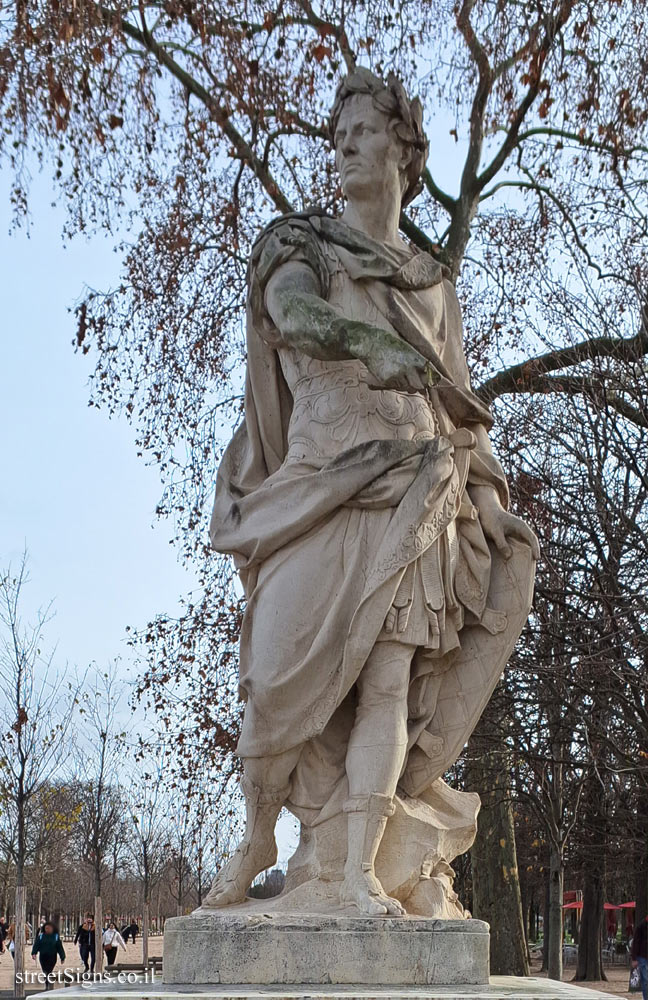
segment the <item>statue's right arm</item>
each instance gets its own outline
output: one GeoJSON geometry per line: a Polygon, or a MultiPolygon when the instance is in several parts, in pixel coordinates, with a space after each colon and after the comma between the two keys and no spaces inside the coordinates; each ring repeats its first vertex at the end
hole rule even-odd
{"type": "Polygon", "coordinates": [[[438,380],[438,375],[426,359],[393,332],[370,324],[346,318],[341,312],[321,297],[318,278],[308,265],[298,262],[288,262],[277,269],[266,286],[265,299],[266,308],[284,343],[320,360],[341,360],[358,359],[364,363],[381,387],[387,387],[410,392],[419,392],[438,380]]]}

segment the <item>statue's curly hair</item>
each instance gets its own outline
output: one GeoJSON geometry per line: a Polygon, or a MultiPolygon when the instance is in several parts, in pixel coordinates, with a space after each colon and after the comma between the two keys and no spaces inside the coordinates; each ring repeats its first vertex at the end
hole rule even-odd
{"type": "Polygon", "coordinates": [[[402,197],[403,208],[419,194],[422,188],[421,178],[429,152],[429,143],[422,126],[423,110],[421,102],[418,97],[409,102],[404,86],[398,77],[391,72],[388,76],[386,82],[364,67],[359,67],[343,79],[338,87],[329,120],[329,132],[332,144],[335,148],[335,132],[344,101],[354,95],[366,94],[370,96],[375,107],[386,115],[393,124],[394,131],[403,144],[410,147],[412,153],[410,161],[406,168],[406,182],[402,197]]]}

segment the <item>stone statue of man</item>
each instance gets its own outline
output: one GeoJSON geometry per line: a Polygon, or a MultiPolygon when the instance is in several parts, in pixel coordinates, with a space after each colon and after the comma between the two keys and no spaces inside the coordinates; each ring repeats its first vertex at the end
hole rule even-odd
{"type": "MultiPolygon", "coordinates": [[[[441,776],[460,754],[503,668],[527,616],[538,541],[527,526],[507,511],[507,484],[489,443],[490,410],[472,393],[462,345],[461,317],[455,291],[440,262],[405,243],[399,234],[400,211],[418,192],[428,150],[419,99],[410,102],[395,76],[386,83],[362,68],[341,82],[331,116],[331,135],[346,205],[339,219],[314,210],[282,216],[267,227],[254,245],[249,271],[245,416],[220,465],[210,537],[216,550],[233,555],[248,598],[240,642],[240,687],[246,706],[238,752],[243,759],[247,825],[244,838],[217,878],[204,905],[213,907],[242,902],[253,879],[277,860],[274,827],[282,806],[301,819],[302,839],[290,887],[319,884],[333,901],[371,915],[403,915],[419,881],[449,868],[438,828],[457,830],[460,809],[441,776]],[[376,858],[387,826],[395,822],[398,835],[377,869],[376,858]]],[[[477,796],[467,796],[473,817],[459,840],[464,851],[474,836],[477,796]]],[[[295,906],[312,906],[313,894],[295,897],[295,906]]]]}

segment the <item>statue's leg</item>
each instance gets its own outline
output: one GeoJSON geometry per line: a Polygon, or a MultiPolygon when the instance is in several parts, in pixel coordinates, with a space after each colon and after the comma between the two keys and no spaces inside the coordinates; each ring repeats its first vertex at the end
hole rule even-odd
{"type": "Polygon", "coordinates": [[[374,915],[402,915],[405,911],[400,903],[386,894],[375,874],[374,863],[389,815],[393,814],[393,797],[407,751],[407,701],[411,661],[416,647],[394,642],[378,642],[375,646],[358,680],[358,705],[356,719],[349,743],[346,764],[350,795],[344,807],[348,823],[348,846],[344,880],[341,890],[341,901],[355,904],[362,912],[374,915]]]}
{"type": "Polygon", "coordinates": [[[203,903],[204,907],[217,907],[245,901],[247,891],[255,877],[276,862],[277,852],[274,830],[278,816],[290,793],[290,778],[301,753],[301,747],[296,747],[282,754],[266,758],[248,758],[244,764],[244,775],[241,781],[246,807],[246,832],[231,858],[219,873],[203,903]]]}

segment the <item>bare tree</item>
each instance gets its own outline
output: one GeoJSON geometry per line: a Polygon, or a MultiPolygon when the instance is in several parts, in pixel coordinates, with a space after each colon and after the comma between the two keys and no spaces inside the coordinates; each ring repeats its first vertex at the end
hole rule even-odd
{"type": "Polygon", "coordinates": [[[96,671],[90,684],[84,691],[79,711],[83,719],[83,740],[78,749],[78,767],[80,775],[81,831],[83,839],[83,855],[92,868],[94,880],[94,892],[96,969],[101,972],[103,958],[102,937],[103,924],[102,883],[108,872],[107,864],[123,812],[123,802],[119,790],[119,782],[124,746],[123,721],[119,715],[124,708],[122,697],[125,685],[118,680],[117,665],[113,663],[103,672],[96,671]]]}
{"type": "Polygon", "coordinates": [[[471,850],[473,901],[473,916],[491,923],[490,943],[491,971],[498,975],[526,976],[530,973],[524,927],[512,804],[511,749],[505,719],[510,716],[510,708],[501,685],[496,691],[470,740],[467,756],[467,788],[480,794],[482,804],[478,819],[478,833],[471,850]]]}
{"type": "Polygon", "coordinates": [[[139,761],[139,773],[133,775],[129,799],[129,809],[131,820],[131,830],[130,851],[136,873],[140,882],[142,894],[142,959],[144,966],[148,966],[149,954],[150,911],[152,894],[169,865],[171,847],[168,820],[168,805],[164,793],[164,770],[158,763],[145,759],[139,761]]]}
{"type": "Polygon", "coordinates": [[[78,686],[67,682],[64,674],[54,667],[54,653],[46,654],[42,651],[45,627],[51,617],[51,605],[37,616],[35,624],[25,625],[22,618],[22,602],[28,579],[26,553],[15,572],[9,566],[0,577],[0,724],[3,733],[0,742],[0,795],[12,834],[3,844],[15,866],[16,886],[15,918],[16,922],[14,996],[24,996],[23,970],[25,935],[25,871],[27,863],[38,851],[50,833],[47,826],[37,827],[36,816],[39,800],[53,781],[64,773],[69,753],[68,739],[71,720],[78,702],[78,686]]]}

